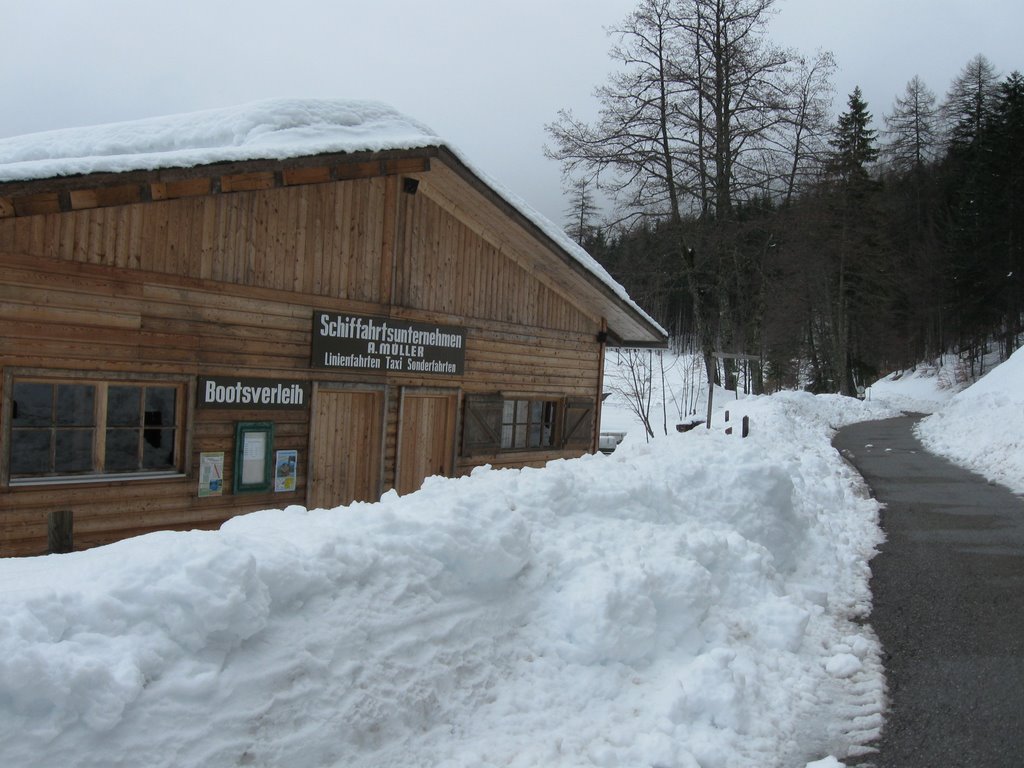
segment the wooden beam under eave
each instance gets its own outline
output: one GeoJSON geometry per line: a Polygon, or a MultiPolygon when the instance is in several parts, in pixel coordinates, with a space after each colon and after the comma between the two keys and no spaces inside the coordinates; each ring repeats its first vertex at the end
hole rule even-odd
{"type": "Polygon", "coordinates": [[[151,200],[157,201],[209,195],[214,191],[213,178],[207,177],[195,178],[171,181],[157,182],[151,182],[150,187],[151,200]]]}
{"type": "Polygon", "coordinates": [[[273,188],[276,184],[274,171],[259,171],[253,172],[222,176],[220,180],[220,188],[222,192],[260,191],[273,188]]]}
{"type": "Polygon", "coordinates": [[[282,170],[282,181],[284,186],[290,186],[311,184],[326,183],[333,180],[331,169],[326,166],[317,167],[286,169],[282,170]]]}
{"type": "Polygon", "coordinates": [[[73,210],[78,210],[132,204],[144,201],[143,186],[136,184],[113,187],[106,187],[69,191],[70,205],[73,210]]]}
{"type": "Polygon", "coordinates": [[[16,216],[27,216],[45,214],[58,213],[62,211],[59,192],[45,192],[36,194],[19,197],[12,200],[16,216]]]}

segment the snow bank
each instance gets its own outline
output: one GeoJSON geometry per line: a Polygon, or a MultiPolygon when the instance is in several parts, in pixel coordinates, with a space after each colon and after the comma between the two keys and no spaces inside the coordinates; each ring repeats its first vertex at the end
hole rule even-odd
{"type": "Polygon", "coordinates": [[[899,408],[905,412],[932,413],[939,409],[957,393],[967,385],[967,379],[960,366],[957,357],[949,356],[929,364],[923,363],[912,369],[894,372],[877,381],[868,388],[867,396],[872,400],[879,400],[899,408]]]}
{"type": "Polygon", "coordinates": [[[926,447],[1020,493],[1024,493],[1024,347],[975,383],[952,398],[945,407],[919,424],[917,434],[926,447]]]}
{"type": "Polygon", "coordinates": [[[753,423],[749,440],[704,429],[540,469],[475,471],[469,478],[429,480],[419,493],[331,510],[291,508],[236,517],[217,532],[158,533],[82,553],[0,562],[0,764],[73,766],[561,766],[795,766],[828,755],[843,755],[877,735],[884,703],[878,641],[859,620],[869,612],[868,562],[878,541],[877,507],[829,443],[832,426],[871,413],[870,407],[848,399],[789,395],[742,402],[753,423]]]}

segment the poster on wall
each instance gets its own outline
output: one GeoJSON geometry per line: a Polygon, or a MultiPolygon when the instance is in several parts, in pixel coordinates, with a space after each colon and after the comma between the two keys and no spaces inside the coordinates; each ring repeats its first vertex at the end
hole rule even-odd
{"type": "Polygon", "coordinates": [[[275,471],[275,492],[287,492],[296,490],[297,474],[297,450],[280,450],[276,452],[275,471]]]}
{"type": "Polygon", "coordinates": [[[223,487],[224,452],[202,452],[200,456],[200,465],[198,497],[222,496],[223,487]]]}

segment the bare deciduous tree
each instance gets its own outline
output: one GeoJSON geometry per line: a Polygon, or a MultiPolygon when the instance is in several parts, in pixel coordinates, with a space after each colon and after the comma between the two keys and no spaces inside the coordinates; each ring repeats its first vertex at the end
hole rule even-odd
{"type": "Polygon", "coordinates": [[[887,129],[887,142],[884,148],[884,154],[895,171],[920,173],[926,164],[937,158],[939,151],[938,109],[935,95],[917,75],[907,83],[903,96],[896,98],[892,112],[884,116],[887,129]]]}
{"type": "Polygon", "coordinates": [[[783,121],[779,128],[776,154],[779,160],[783,204],[787,206],[804,183],[817,178],[828,151],[828,137],[831,127],[831,106],[834,90],[832,82],[836,67],[833,54],[821,51],[811,60],[798,58],[789,78],[788,90],[791,95],[783,121]]]}
{"type": "Polygon", "coordinates": [[[630,348],[618,348],[617,353],[617,364],[609,373],[609,391],[623,399],[644,426],[648,440],[655,436],[651,423],[651,412],[654,378],[654,351],[630,348]]]}
{"type": "Polygon", "coordinates": [[[778,132],[791,115],[785,78],[794,55],[771,46],[764,35],[772,0],[643,0],[615,33],[619,39],[611,54],[620,67],[596,93],[601,106],[597,121],[590,125],[564,110],[547,129],[554,142],[547,155],[561,161],[567,174],[581,169],[594,175],[625,209],[625,218],[653,216],[668,221],[675,238],[676,264],[692,307],[693,322],[709,383],[714,382],[716,370],[712,356],[724,314],[716,307],[733,287],[730,271],[735,265],[734,236],[730,231],[735,202],[760,194],[771,185],[764,177],[778,172],[768,157],[778,146],[778,132]],[[684,219],[696,217],[698,228],[684,228],[684,219]]]}

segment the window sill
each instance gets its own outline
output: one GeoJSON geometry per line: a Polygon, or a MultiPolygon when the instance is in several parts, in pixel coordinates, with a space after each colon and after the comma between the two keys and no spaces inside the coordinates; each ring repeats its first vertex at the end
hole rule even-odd
{"type": "Polygon", "coordinates": [[[155,480],[181,479],[187,476],[183,473],[175,471],[168,472],[143,472],[137,473],[57,476],[49,477],[14,478],[9,480],[8,487],[49,486],[60,486],[78,484],[93,484],[155,480]]]}

